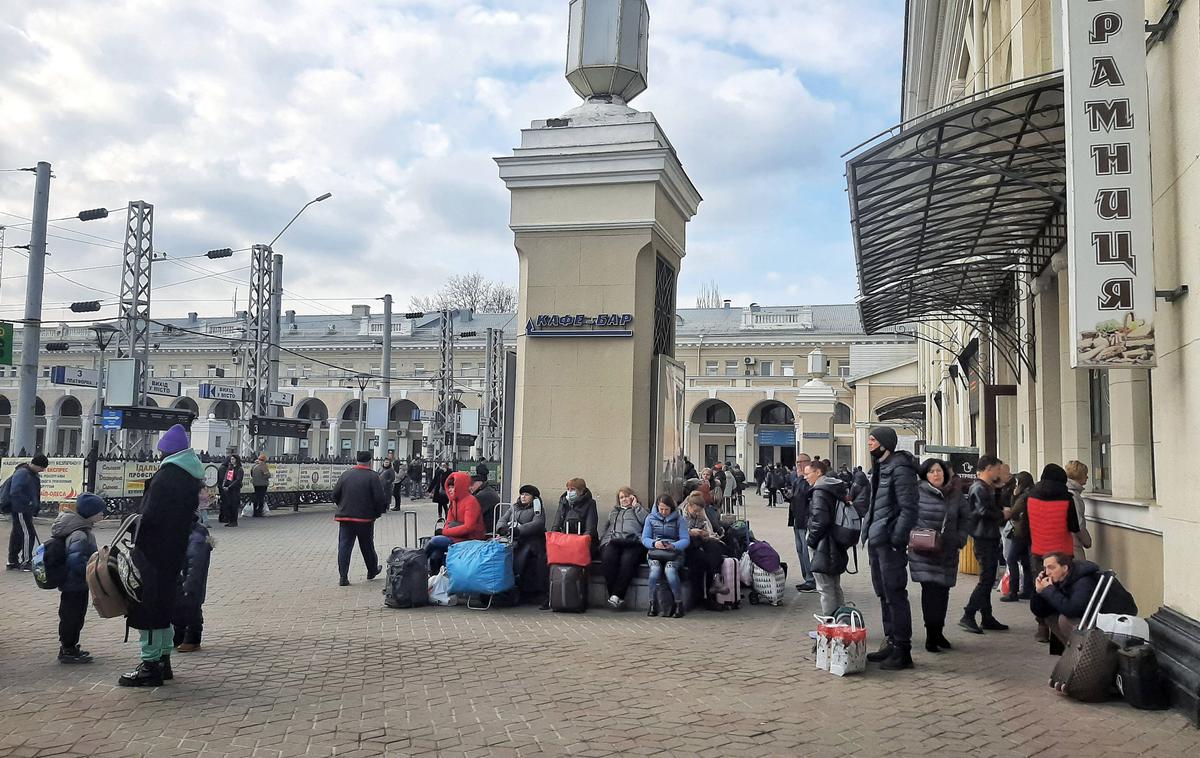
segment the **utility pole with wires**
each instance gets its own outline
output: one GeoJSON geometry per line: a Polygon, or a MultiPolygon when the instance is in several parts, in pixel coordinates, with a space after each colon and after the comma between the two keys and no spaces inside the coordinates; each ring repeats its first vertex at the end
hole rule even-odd
{"type": "Polygon", "coordinates": [[[455,341],[454,322],[455,310],[443,309],[440,313],[439,347],[440,365],[436,381],[436,392],[437,404],[431,431],[433,436],[433,456],[436,463],[445,463],[454,464],[457,450],[457,400],[454,390],[454,345],[455,341]]]}
{"type": "Polygon", "coordinates": [[[482,439],[480,448],[485,461],[500,461],[503,451],[503,384],[505,371],[504,350],[504,331],[499,329],[487,328],[486,333],[485,361],[485,382],[481,426],[482,439]]]}
{"type": "MultiPolygon", "coordinates": [[[[268,396],[279,391],[280,365],[280,354],[282,307],[283,255],[274,253],[268,245],[272,268],[270,287],[270,302],[269,371],[268,396]]],[[[268,404],[263,409],[273,416],[282,415],[282,408],[268,404]]],[[[277,454],[283,451],[276,446],[273,451],[277,454]]]]}
{"type": "Polygon", "coordinates": [[[375,450],[375,458],[380,459],[386,457],[388,450],[391,402],[392,323],[393,317],[392,313],[393,299],[391,294],[386,294],[382,297],[383,303],[382,367],[382,394],[388,401],[389,412],[383,428],[378,433],[379,442],[375,450]]]}
{"type": "Polygon", "coordinates": [[[51,164],[39,161],[36,168],[36,174],[26,287],[25,317],[22,332],[22,340],[18,403],[11,452],[23,456],[35,453],[36,439],[34,420],[36,409],[43,291],[45,267],[51,164]]]}
{"type": "MultiPolygon", "coordinates": [[[[139,406],[147,406],[150,351],[150,332],[151,276],[153,257],[153,225],[154,205],[141,201],[132,201],[128,203],[118,315],[120,332],[117,349],[117,359],[135,359],[134,396],[139,406]]],[[[149,436],[146,432],[121,431],[121,451],[127,454],[144,445],[149,436]]]]}
{"type": "Polygon", "coordinates": [[[247,339],[244,367],[244,397],[242,405],[242,422],[241,439],[243,455],[249,458],[259,454],[259,437],[255,434],[252,421],[253,417],[266,415],[270,370],[271,323],[270,317],[273,271],[274,270],[270,245],[253,245],[251,251],[250,287],[247,312],[247,339]]]}

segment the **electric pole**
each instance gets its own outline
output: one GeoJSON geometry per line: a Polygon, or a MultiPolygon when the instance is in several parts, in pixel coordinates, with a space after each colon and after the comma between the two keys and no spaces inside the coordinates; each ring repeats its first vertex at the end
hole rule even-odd
{"type": "Polygon", "coordinates": [[[454,392],[454,310],[444,309],[440,313],[439,347],[440,365],[437,381],[437,408],[431,430],[433,434],[433,454],[436,462],[453,464],[456,458],[457,446],[457,399],[454,392]]]}
{"type": "MultiPolygon", "coordinates": [[[[283,267],[283,255],[275,254],[271,251],[272,269],[270,307],[270,350],[270,368],[268,386],[268,404],[265,408],[268,416],[283,416],[283,409],[279,406],[269,405],[270,393],[279,392],[280,370],[280,357],[283,267]]],[[[278,438],[273,438],[273,453],[277,455],[284,452],[277,447],[278,438]]]]}
{"type": "Polygon", "coordinates": [[[392,310],[393,302],[391,294],[386,294],[382,297],[384,310],[383,319],[382,376],[383,376],[382,393],[388,403],[388,413],[385,419],[385,426],[379,433],[379,447],[376,453],[376,458],[386,458],[389,433],[391,402],[391,379],[392,322],[392,310]]]}
{"type": "Polygon", "coordinates": [[[504,361],[504,330],[489,328],[486,333],[485,356],[485,382],[481,424],[481,441],[480,450],[486,461],[499,461],[502,455],[503,439],[503,401],[504,361]]]}
{"type": "Polygon", "coordinates": [[[23,328],[17,416],[14,430],[12,451],[21,456],[31,455],[37,451],[34,423],[39,363],[41,317],[44,280],[51,165],[44,161],[37,164],[29,251],[24,324],[23,328]]]}
{"type": "MultiPolygon", "coordinates": [[[[153,222],[154,206],[143,201],[131,201],[128,205],[124,247],[119,307],[120,334],[118,339],[117,358],[135,359],[134,397],[137,406],[147,407],[150,340],[151,273],[153,258],[153,222]]],[[[122,430],[121,436],[123,452],[129,454],[148,439],[150,433],[122,430]]]]}
{"type": "Polygon", "coordinates": [[[248,340],[244,373],[245,380],[242,413],[241,443],[244,456],[248,459],[259,455],[259,436],[254,433],[252,417],[265,415],[267,394],[270,383],[269,371],[271,335],[270,314],[274,265],[271,258],[271,248],[267,245],[253,245],[251,251],[250,288],[247,313],[247,334],[248,340]]]}

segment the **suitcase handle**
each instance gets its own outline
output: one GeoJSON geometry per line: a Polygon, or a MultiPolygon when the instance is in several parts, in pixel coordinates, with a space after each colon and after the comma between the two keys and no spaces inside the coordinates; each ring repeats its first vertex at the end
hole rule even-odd
{"type": "Polygon", "coordinates": [[[418,523],[416,511],[402,511],[402,539],[405,547],[411,549],[415,547],[413,540],[416,540],[418,536],[418,523]],[[411,520],[411,534],[409,525],[411,520]]]}
{"type": "Polygon", "coordinates": [[[1102,573],[1080,623],[1080,629],[1086,631],[1094,628],[1100,610],[1115,579],[1115,573],[1110,570],[1102,573]]]}

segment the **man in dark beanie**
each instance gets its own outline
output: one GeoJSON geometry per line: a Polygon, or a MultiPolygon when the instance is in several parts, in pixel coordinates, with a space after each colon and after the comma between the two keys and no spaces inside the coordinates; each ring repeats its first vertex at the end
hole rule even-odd
{"type": "Polygon", "coordinates": [[[38,453],[27,463],[20,463],[8,481],[8,497],[7,506],[10,510],[13,528],[10,533],[7,566],[8,571],[18,569],[28,572],[32,570],[32,555],[36,544],[39,540],[32,520],[41,508],[40,493],[41,483],[39,474],[49,466],[47,456],[38,453]]]}
{"type": "Polygon", "coordinates": [[[863,537],[867,541],[873,588],[881,603],[885,640],[879,651],[868,655],[868,661],[882,662],[881,670],[895,670],[913,667],[911,655],[912,621],[907,589],[908,578],[907,551],[909,534],[917,523],[919,478],[917,462],[908,451],[896,451],[898,440],[896,432],[890,427],[882,426],[872,429],[868,438],[868,448],[874,463],[871,479],[872,499],[863,527],[863,537]]]}
{"type": "Polygon", "coordinates": [[[386,512],[390,498],[377,474],[372,470],[372,451],[360,451],[357,455],[357,465],[343,473],[333,489],[332,499],[339,506],[334,518],[339,524],[339,539],[338,562],[340,586],[350,585],[348,577],[351,555],[356,540],[368,572],[368,580],[374,579],[383,570],[379,564],[374,542],[374,522],[386,512]]]}

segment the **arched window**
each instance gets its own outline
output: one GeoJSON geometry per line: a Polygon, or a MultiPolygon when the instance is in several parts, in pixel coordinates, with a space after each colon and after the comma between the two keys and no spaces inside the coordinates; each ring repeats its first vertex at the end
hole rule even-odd
{"type": "Polygon", "coordinates": [[[734,412],[729,406],[723,403],[715,403],[706,408],[705,415],[705,423],[714,424],[733,424],[735,421],[734,412]]]}
{"type": "Polygon", "coordinates": [[[761,423],[765,425],[794,425],[795,421],[793,412],[785,405],[781,403],[775,403],[764,408],[761,413],[761,423]]]}
{"type": "Polygon", "coordinates": [[[852,413],[851,409],[848,405],[839,402],[835,404],[834,417],[834,424],[848,424],[852,423],[852,413]]]}

